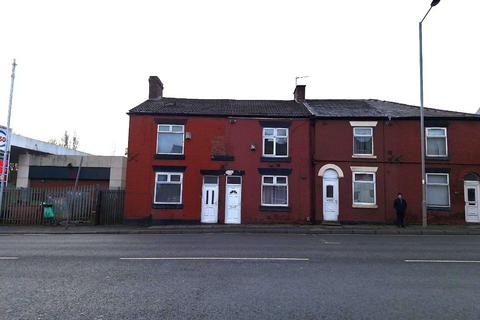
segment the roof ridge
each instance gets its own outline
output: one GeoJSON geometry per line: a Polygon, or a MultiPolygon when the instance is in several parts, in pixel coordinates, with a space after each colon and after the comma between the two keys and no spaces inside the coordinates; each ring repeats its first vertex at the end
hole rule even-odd
{"type": "MultiPolygon", "coordinates": [[[[217,98],[188,98],[168,97],[164,97],[161,99],[152,101],[160,101],[163,99],[181,100],[185,100],[206,101],[252,101],[263,102],[261,101],[276,102],[294,102],[296,101],[292,99],[290,100],[270,99],[237,99],[217,98]]],[[[145,100],[148,101],[152,99],[150,99],[145,100]]]]}

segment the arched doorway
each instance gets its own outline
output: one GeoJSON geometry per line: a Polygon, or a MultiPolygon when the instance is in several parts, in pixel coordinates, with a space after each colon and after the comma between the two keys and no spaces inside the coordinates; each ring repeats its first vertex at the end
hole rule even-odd
{"type": "Polygon", "coordinates": [[[480,176],[475,173],[468,173],[464,178],[464,189],[465,211],[465,219],[467,223],[480,223],[480,205],[479,201],[480,187],[480,176]]]}
{"type": "Polygon", "coordinates": [[[323,177],[322,200],[323,198],[323,221],[338,221],[339,213],[339,178],[343,178],[344,174],[341,168],[334,164],[326,164],[319,169],[318,176],[323,177]]]}
{"type": "Polygon", "coordinates": [[[335,170],[331,169],[327,169],[323,175],[323,221],[338,221],[339,209],[339,178],[338,174],[335,170]]]}

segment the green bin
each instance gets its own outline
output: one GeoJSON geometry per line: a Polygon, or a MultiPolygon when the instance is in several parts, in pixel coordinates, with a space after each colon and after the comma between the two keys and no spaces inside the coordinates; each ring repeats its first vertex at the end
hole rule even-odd
{"type": "Polygon", "coordinates": [[[43,211],[43,215],[45,219],[54,219],[55,217],[54,209],[52,204],[42,203],[43,211]]]}

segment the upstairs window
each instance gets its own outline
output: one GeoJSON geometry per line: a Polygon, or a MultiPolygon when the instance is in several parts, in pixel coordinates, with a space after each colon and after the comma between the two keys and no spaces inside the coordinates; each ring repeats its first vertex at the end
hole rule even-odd
{"type": "Polygon", "coordinates": [[[182,204],[182,189],[183,173],[157,172],[155,179],[155,185],[154,204],[182,204]]]}
{"type": "Polygon", "coordinates": [[[449,173],[426,173],[426,180],[427,194],[426,196],[427,206],[434,207],[450,207],[450,198],[449,177],[449,173]]]}
{"type": "Polygon", "coordinates": [[[157,132],[157,154],[183,155],[184,151],[184,125],[179,125],[159,124],[157,132]]]}
{"type": "Polygon", "coordinates": [[[369,127],[353,127],[353,151],[354,155],[365,156],[373,156],[373,128],[369,127]]]}
{"type": "Polygon", "coordinates": [[[263,128],[263,156],[268,157],[288,157],[288,128],[263,128]]]}
{"type": "Polygon", "coordinates": [[[426,155],[429,157],[444,157],[448,156],[447,135],[447,128],[426,128],[426,155]]]}
{"type": "Polygon", "coordinates": [[[261,201],[263,206],[288,206],[288,176],[262,176],[262,190],[261,201]]]}

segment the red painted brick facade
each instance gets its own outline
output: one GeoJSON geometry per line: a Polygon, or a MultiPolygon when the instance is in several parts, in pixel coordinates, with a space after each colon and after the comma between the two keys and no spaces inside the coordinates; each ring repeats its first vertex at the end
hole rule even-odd
{"type": "MultiPolygon", "coordinates": [[[[407,223],[421,223],[421,178],[419,128],[419,120],[380,120],[374,129],[374,151],[375,159],[353,158],[353,130],[348,120],[322,120],[318,119],[315,126],[315,145],[314,150],[315,176],[315,219],[320,222],[323,218],[322,177],[317,176],[321,167],[327,164],[339,165],[345,176],[339,179],[339,221],[347,222],[364,222],[393,223],[395,216],[393,202],[398,192],[402,192],[408,202],[407,223]],[[352,204],[352,173],[351,166],[372,167],[379,167],[376,176],[376,200],[377,208],[354,208],[352,204]]],[[[480,149],[474,146],[474,141],[480,141],[480,125],[479,121],[457,120],[443,120],[441,125],[447,128],[448,140],[448,158],[440,160],[428,159],[426,163],[427,172],[431,169],[442,169],[449,172],[450,180],[450,194],[451,204],[450,208],[443,210],[428,210],[428,223],[465,223],[464,180],[465,175],[472,172],[480,175],[480,149]]]]}
{"type": "MultiPolygon", "coordinates": [[[[261,121],[270,121],[266,119],[189,116],[191,117],[138,115],[130,114],[130,122],[126,190],[125,217],[129,220],[148,220],[165,222],[170,221],[200,221],[201,213],[202,178],[201,170],[236,170],[243,171],[241,223],[306,223],[312,214],[310,196],[312,174],[310,141],[309,137],[311,128],[309,119],[274,119],[270,120],[289,122],[289,162],[276,162],[262,161],[262,128],[261,121]],[[177,209],[153,209],[154,181],[155,166],[185,166],[182,197],[183,208],[177,209]],[[292,169],[289,178],[289,200],[288,211],[278,212],[271,210],[261,210],[261,175],[258,168],[281,168],[292,169]],[[191,139],[186,139],[184,146],[184,159],[161,160],[155,159],[157,132],[157,121],[180,120],[186,120],[185,132],[191,132],[191,139]],[[212,161],[213,154],[233,156],[234,161],[212,161]],[[256,150],[249,149],[252,144],[256,145],[256,150]]],[[[221,175],[219,180],[220,196],[219,194],[218,223],[224,223],[225,190],[225,176],[221,175]]]]}
{"type": "MultiPolygon", "coordinates": [[[[125,216],[127,221],[164,222],[201,222],[203,206],[213,205],[202,199],[204,175],[219,176],[218,191],[215,186],[208,190],[218,196],[218,223],[225,223],[226,201],[226,176],[233,173],[242,177],[241,223],[301,223],[329,221],[350,222],[391,223],[396,219],[392,203],[400,191],[408,202],[407,223],[421,223],[422,186],[421,181],[419,111],[418,107],[378,100],[305,100],[305,86],[296,86],[294,100],[226,100],[170,98],[163,96],[163,83],[155,76],[149,78],[150,98],[130,111],[130,121],[126,189],[125,216]],[[288,128],[288,158],[263,158],[263,128],[288,128]],[[267,189],[276,206],[262,206],[262,175],[288,176],[288,205],[283,204],[285,187],[267,189]],[[156,155],[157,129],[173,131],[163,136],[170,150],[181,150],[180,141],[172,143],[175,125],[184,125],[183,155],[156,155]],[[371,150],[368,140],[373,129],[373,155],[354,155],[354,127],[362,127],[367,136],[362,137],[366,153],[371,150]],[[166,182],[159,183],[163,200],[154,201],[157,171],[166,182]],[[175,172],[176,186],[168,185],[171,173],[175,172]],[[181,201],[177,201],[182,173],[183,177],[181,201]],[[354,186],[354,174],[364,180],[354,186]],[[159,123],[173,126],[159,127],[159,123]],[[324,202],[328,200],[328,205],[325,211],[324,202]]],[[[428,186],[430,201],[435,198],[437,207],[429,207],[428,218],[430,223],[465,223],[464,179],[468,175],[468,185],[474,185],[476,198],[480,198],[480,150],[475,144],[480,138],[480,116],[434,109],[426,109],[426,128],[445,128],[436,131],[447,134],[447,156],[426,159],[427,172],[438,174],[432,178],[449,180],[449,184],[428,186]]],[[[469,222],[480,222],[480,200],[470,206],[469,222]]],[[[440,152],[444,144],[437,139],[433,146],[440,152]]],[[[237,196],[229,192],[231,200],[237,196]]]]}

